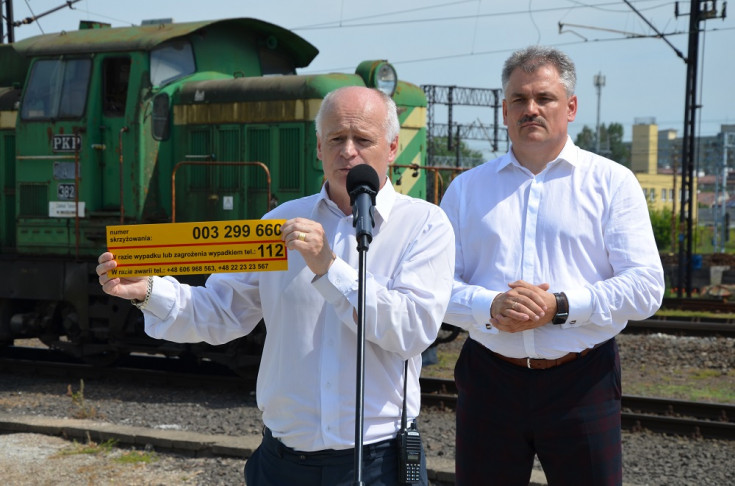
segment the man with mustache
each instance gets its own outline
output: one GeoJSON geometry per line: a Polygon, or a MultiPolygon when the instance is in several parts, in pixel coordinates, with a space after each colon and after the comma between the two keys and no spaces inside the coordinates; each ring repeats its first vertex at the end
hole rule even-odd
{"type": "Polygon", "coordinates": [[[574,63],[557,49],[534,46],[513,53],[503,66],[502,79],[504,92],[503,116],[512,145],[508,153],[460,175],[450,185],[441,203],[454,227],[456,239],[455,285],[445,321],[470,331],[454,371],[458,390],[456,468],[456,485],[496,484],[513,485],[529,483],[535,455],[540,459],[549,484],[620,485],[622,481],[621,418],[621,381],[619,357],[615,337],[629,321],[647,318],[659,308],[664,290],[663,273],[643,192],[632,172],[624,166],[575,146],[566,130],[575,118],[579,101],[574,93],[576,78],[574,63]]]}

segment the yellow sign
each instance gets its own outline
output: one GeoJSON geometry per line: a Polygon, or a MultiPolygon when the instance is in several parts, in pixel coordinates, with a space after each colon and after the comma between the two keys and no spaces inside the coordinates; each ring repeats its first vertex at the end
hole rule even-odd
{"type": "Polygon", "coordinates": [[[107,246],[117,262],[117,267],[109,272],[111,277],[241,272],[288,270],[287,249],[281,238],[281,227],[285,220],[240,220],[229,221],[107,226],[107,246]]]}

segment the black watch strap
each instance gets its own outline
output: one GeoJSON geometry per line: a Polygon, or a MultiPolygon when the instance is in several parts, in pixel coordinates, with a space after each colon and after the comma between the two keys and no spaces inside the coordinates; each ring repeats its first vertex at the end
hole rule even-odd
{"type": "Polygon", "coordinates": [[[552,294],[555,296],[557,308],[556,313],[552,320],[552,324],[557,325],[564,324],[567,320],[569,316],[569,307],[568,300],[564,292],[560,292],[552,294]]]}

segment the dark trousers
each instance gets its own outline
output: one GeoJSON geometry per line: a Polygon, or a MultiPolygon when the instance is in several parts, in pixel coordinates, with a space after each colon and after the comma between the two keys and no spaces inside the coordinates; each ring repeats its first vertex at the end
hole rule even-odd
{"type": "MultiPolygon", "coordinates": [[[[266,427],[261,445],[245,463],[245,478],[247,486],[351,486],[355,484],[354,449],[342,450],[328,450],[316,452],[300,452],[287,447],[271,435],[270,431],[266,427]]],[[[398,453],[395,439],[363,446],[362,480],[365,485],[376,486],[392,486],[398,484],[398,453]]],[[[422,448],[421,459],[421,485],[428,486],[428,479],[424,452],[422,448]]]]}
{"type": "Polygon", "coordinates": [[[473,339],[467,339],[455,366],[455,378],[458,390],[456,454],[456,486],[494,485],[528,485],[535,455],[539,458],[549,485],[622,485],[621,408],[621,376],[617,344],[613,339],[574,361],[546,370],[532,370],[503,361],[473,339]]]}

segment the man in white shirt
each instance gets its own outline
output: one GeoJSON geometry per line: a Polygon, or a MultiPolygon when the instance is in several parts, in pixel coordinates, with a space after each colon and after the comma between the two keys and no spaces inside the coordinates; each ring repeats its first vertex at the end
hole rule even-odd
{"type": "MultiPolygon", "coordinates": [[[[398,484],[396,437],[402,419],[404,364],[408,360],[406,407],[409,422],[418,415],[420,406],[419,376],[422,352],[436,339],[451,294],[454,263],[454,235],[445,214],[437,206],[396,193],[387,177],[387,168],[397,155],[399,124],[394,101],[379,91],[361,87],[347,87],[326,95],[316,119],[318,157],[322,160],[326,181],[320,193],[282,204],[263,217],[267,219],[286,219],[281,232],[288,249],[288,271],[276,272],[210,275],[205,287],[189,287],[170,277],[146,279],[109,279],[107,272],[117,265],[109,252],[101,254],[97,271],[105,293],[123,298],[143,300],[146,332],[153,337],[179,342],[207,342],[218,345],[250,333],[263,317],[267,330],[257,384],[257,398],[265,426],[263,442],[246,464],[246,483],[261,485],[353,485],[356,405],[356,313],[358,293],[358,256],[350,199],[346,186],[347,172],[358,164],[368,164],[377,171],[381,187],[376,198],[375,223],[367,264],[364,311],[365,365],[363,482],[373,485],[398,484]],[[146,301],[147,282],[153,285],[146,301]]],[[[421,484],[429,484],[422,453],[421,484]]]]}
{"type": "Polygon", "coordinates": [[[505,63],[502,78],[504,92],[503,117],[512,144],[508,153],[460,175],[450,185],[441,204],[452,223],[456,237],[455,285],[445,321],[470,331],[454,372],[458,390],[456,469],[456,485],[499,484],[528,484],[534,459],[537,454],[550,484],[622,484],[622,465],[620,410],[621,391],[619,358],[615,338],[630,319],[646,319],[659,308],[664,290],[663,272],[643,192],[633,173],[622,165],[576,147],[567,133],[568,123],[574,120],[577,109],[575,65],[559,50],[535,46],[514,53],[505,63]]]}

